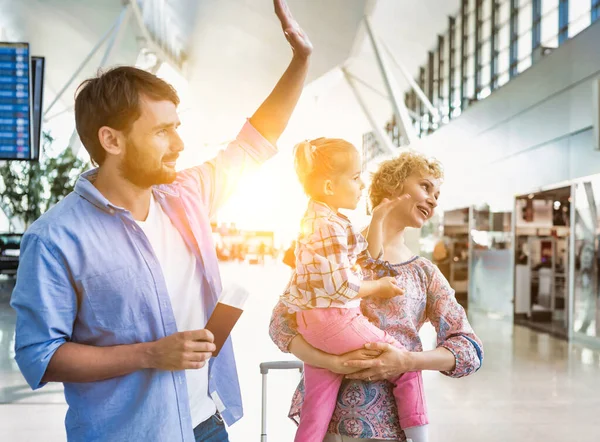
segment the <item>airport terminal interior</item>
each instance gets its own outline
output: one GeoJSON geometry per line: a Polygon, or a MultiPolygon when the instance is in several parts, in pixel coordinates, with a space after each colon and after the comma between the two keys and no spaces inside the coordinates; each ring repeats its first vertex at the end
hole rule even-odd
{"type": "MultiPolygon", "coordinates": [[[[600,100],[600,0],[286,0],[290,12],[314,45],[304,88],[287,127],[277,142],[278,154],[258,171],[242,178],[224,206],[210,220],[211,231],[206,233],[217,256],[224,294],[244,291],[243,313],[231,333],[244,411],[242,419],[226,427],[231,442],[293,441],[297,426],[287,415],[303,370],[274,370],[262,375],[260,363],[278,361],[299,362],[293,354],[281,352],[269,336],[270,317],[293,272],[295,243],[307,200],[294,171],[293,147],[300,141],[325,137],[346,139],[360,151],[364,192],[356,210],[343,211],[354,226],[367,227],[372,215],[367,189],[381,164],[409,150],[439,160],[445,172],[432,216],[419,228],[406,228],[403,241],[413,255],[432,262],[447,281],[454,297],[484,348],[470,338],[480,361],[477,371],[456,379],[441,370],[422,371],[428,414],[429,442],[592,442],[600,439],[600,100]]],[[[134,66],[169,82],[180,97],[178,134],[186,145],[176,162],[178,171],[201,164],[222,153],[276,84],[293,55],[273,8],[281,0],[0,0],[0,442],[67,441],[67,405],[62,383],[52,382],[32,391],[15,359],[17,313],[10,301],[24,262],[19,258],[23,237],[32,224],[71,192],[81,174],[95,167],[76,129],[74,100],[81,82],[115,66],[134,66]]],[[[335,441],[400,440],[364,432],[360,439],[351,427],[360,423],[358,407],[343,410],[347,435],[335,441]]],[[[417,333],[424,351],[437,349],[443,326],[426,321],[417,333]]],[[[216,410],[226,417],[221,400],[217,394],[216,410]]],[[[36,287],[48,283],[41,275],[36,287]]]]}

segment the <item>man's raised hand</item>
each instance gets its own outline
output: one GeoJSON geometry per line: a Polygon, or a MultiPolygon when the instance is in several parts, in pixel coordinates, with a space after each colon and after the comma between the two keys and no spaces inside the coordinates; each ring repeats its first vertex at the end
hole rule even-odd
{"type": "Polygon", "coordinates": [[[313,50],[313,46],[308,37],[293,17],[285,0],[274,0],[274,4],[275,12],[282,26],[285,35],[292,48],[295,57],[308,58],[311,54],[313,50]]]}

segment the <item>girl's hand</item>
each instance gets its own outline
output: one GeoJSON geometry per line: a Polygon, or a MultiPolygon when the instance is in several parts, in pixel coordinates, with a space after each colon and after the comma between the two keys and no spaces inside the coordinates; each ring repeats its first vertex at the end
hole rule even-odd
{"type": "Polygon", "coordinates": [[[346,378],[367,381],[392,380],[409,371],[414,371],[414,363],[411,351],[403,350],[386,343],[370,343],[365,345],[365,350],[381,352],[379,356],[374,358],[359,360],[360,359],[349,360],[345,362],[345,367],[360,370],[360,371],[347,375],[346,378]]]}
{"type": "Polygon", "coordinates": [[[406,194],[399,197],[391,198],[392,199],[385,198],[373,209],[372,218],[373,222],[382,221],[388,214],[410,198],[410,194],[406,194]]]}
{"type": "Polygon", "coordinates": [[[377,280],[377,287],[374,296],[381,298],[392,298],[397,296],[404,295],[404,290],[398,286],[395,277],[387,276],[377,280]]]}
{"type": "Polygon", "coordinates": [[[335,373],[345,375],[355,373],[361,370],[361,368],[357,368],[345,365],[348,361],[363,361],[375,358],[381,354],[381,352],[377,350],[373,350],[362,348],[361,349],[355,350],[339,356],[332,356],[331,362],[327,369],[335,373]]]}

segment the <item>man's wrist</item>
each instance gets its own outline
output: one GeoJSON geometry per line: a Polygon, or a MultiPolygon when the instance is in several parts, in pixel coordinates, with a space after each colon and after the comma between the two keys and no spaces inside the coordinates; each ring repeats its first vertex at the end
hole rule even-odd
{"type": "Polygon", "coordinates": [[[139,346],[138,350],[139,352],[142,369],[151,369],[156,368],[154,348],[154,342],[149,342],[145,343],[138,344],[139,346]]]}
{"type": "Polygon", "coordinates": [[[292,59],[292,63],[307,64],[309,63],[310,57],[310,53],[309,55],[303,54],[299,54],[295,52],[294,53],[292,59]]]}

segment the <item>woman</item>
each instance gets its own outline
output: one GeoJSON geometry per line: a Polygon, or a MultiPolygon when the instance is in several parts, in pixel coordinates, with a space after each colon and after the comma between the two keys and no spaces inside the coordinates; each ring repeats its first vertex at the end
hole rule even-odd
{"type": "MultiPolygon", "coordinates": [[[[388,214],[383,222],[383,257],[398,274],[398,285],[405,290],[405,295],[391,299],[365,298],[361,304],[362,311],[374,324],[402,343],[407,350],[402,350],[388,344],[374,343],[363,349],[340,356],[330,355],[311,347],[298,333],[294,317],[288,314],[287,309],[280,301],[274,309],[270,326],[270,336],[282,351],[291,353],[308,364],[348,375],[341,388],[325,442],[369,440],[406,440],[398,422],[391,383],[385,380],[396,378],[403,373],[422,370],[437,370],[450,377],[462,377],[479,370],[483,357],[482,344],[473,331],[462,308],[456,301],[453,291],[439,270],[429,260],[413,255],[404,243],[404,231],[406,227],[419,228],[433,216],[444,174],[439,163],[414,152],[404,152],[396,159],[385,161],[374,175],[370,190],[370,202],[374,208],[384,199],[409,194],[404,204],[388,214]],[[436,350],[424,352],[417,332],[428,319],[437,330],[438,341],[436,350]]],[[[302,382],[294,395],[289,417],[298,422],[303,395],[302,382]]],[[[366,277],[385,277],[385,267],[365,272],[366,277]]]]}

